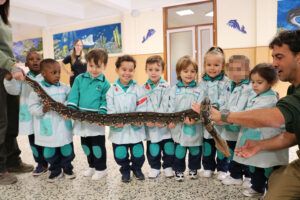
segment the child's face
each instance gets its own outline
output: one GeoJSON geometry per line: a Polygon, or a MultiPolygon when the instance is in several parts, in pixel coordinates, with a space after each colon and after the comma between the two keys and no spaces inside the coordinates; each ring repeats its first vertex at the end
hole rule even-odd
{"type": "Polygon", "coordinates": [[[249,74],[249,69],[246,65],[242,60],[236,60],[238,61],[233,61],[233,62],[229,64],[228,68],[228,72],[229,78],[235,82],[235,83],[239,83],[243,80],[247,78],[249,74]]]}
{"type": "Polygon", "coordinates": [[[135,71],[134,64],[133,62],[123,61],[118,69],[117,67],[116,70],[116,71],[119,77],[121,83],[125,85],[127,85],[133,77],[135,71]]]}
{"type": "Polygon", "coordinates": [[[271,84],[267,82],[267,80],[262,77],[257,73],[251,75],[252,87],[255,93],[258,94],[262,93],[270,89],[272,85],[271,84]]]}
{"type": "Polygon", "coordinates": [[[61,68],[60,70],[60,65],[59,63],[55,63],[53,64],[47,64],[50,66],[45,67],[42,72],[42,76],[44,77],[45,81],[46,81],[51,84],[55,84],[59,82],[60,78],[61,68]]]}
{"type": "Polygon", "coordinates": [[[87,68],[87,70],[92,77],[95,78],[99,76],[101,74],[102,74],[105,67],[103,63],[102,63],[100,68],[99,66],[95,64],[94,60],[90,60],[92,61],[88,61],[87,68]]]}
{"type": "Polygon", "coordinates": [[[146,72],[149,78],[153,83],[157,83],[160,79],[163,72],[162,67],[160,66],[156,63],[150,63],[152,64],[147,64],[146,68],[146,72]]]}
{"type": "Polygon", "coordinates": [[[189,65],[187,68],[180,71],[180,75],[182,82],[186,85],[187,85],[194,80],[195,80],[197,74],[196,70],[195,70],[193,65],[189,65]]]}
{"type": "Polygon", "coordinates": [[[219,55],[208,54],[206,57],[205,63],[206,63],[205,67],[205,71],[209,76],[213,78],[217,76],[221,73],[223,65],[223,58],[219,55]]]}
{"type": "Polygon", "coordinates": [[[25,65],[26,66],[32,71],[36,73],[40,73],[40,68],[41,56],[37,53],[35,52],[31,52],[27,57],[27,59],[25,65]]]}

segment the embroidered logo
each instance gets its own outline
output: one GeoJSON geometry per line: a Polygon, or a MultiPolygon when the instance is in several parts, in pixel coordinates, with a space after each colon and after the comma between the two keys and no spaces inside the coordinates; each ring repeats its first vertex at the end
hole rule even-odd
{"type": "Polygon", "coordinates": [[[136,104],[137,106],[142,104],[147,101],[147,97],[142,97],[144,98],[139,99],[136,104]]]}

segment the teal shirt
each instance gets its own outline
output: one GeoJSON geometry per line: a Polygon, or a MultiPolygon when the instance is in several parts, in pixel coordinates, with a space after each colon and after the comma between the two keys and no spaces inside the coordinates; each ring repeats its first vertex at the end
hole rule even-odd
{"type": "Polygon", "coordinates": [[[106,94],[110,87],[110,83],[106,80],[105,76],[102,74],[95,78],[91,77],[91,75],[87,72],[76,77],[67,101],[67,105],[84,111],[98,112],[101,114],[106,114],[107,112],[106,94]]]}

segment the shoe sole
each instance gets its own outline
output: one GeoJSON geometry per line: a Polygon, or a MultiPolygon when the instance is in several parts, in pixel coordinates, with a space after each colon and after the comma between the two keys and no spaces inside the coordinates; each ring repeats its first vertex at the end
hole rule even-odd
{"type": "Polygon", "coordinates": [[[33,171],[32,175],[35,176],[39,176],[46,173],[48,170],[44,171],[40,173],[34,173],[33,171]]]}

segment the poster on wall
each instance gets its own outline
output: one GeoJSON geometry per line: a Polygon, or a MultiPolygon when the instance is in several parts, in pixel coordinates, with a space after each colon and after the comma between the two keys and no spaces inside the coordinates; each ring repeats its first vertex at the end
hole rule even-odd
{"type": "Polygon", "coordinates": [[[300,27],[300,1],[290,0],[278,0],[278,4],[277,23],[277,29],[278,31],[285,30],[298,30],[300,27]]]}
{"type": "Polygon", "coordinates": [[[28,39],[20,41],[14,42],[13,43],[13,52],[15,57],[18,63],[19,62],[25,63],[26,59],[26,56],[29,51],[34,49],[35,50],[39,52],[42,56],[43,47],[42,40],[42,38],[35,38],[31,39],[28,39]]]}
{"type": "Polygon", "coordinates": [[[80,39],[83,41],[84,51],[88,51],[93,48],[104,48],[110,53],[122,53],[121,28],[121,23],[115,23],[117,24],[112,24],[101,26],[94,27],[73,31],[68,32],[60,33],[53,35],[54,47],[54,55],[55,59],[62,59],[68,55],[73,48],[73,44],[75,40],[80,39]]]}

